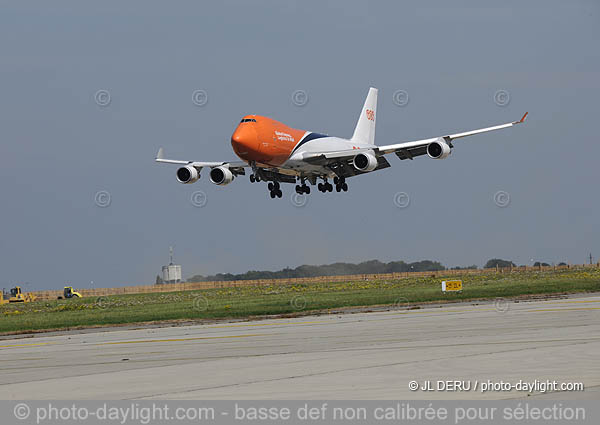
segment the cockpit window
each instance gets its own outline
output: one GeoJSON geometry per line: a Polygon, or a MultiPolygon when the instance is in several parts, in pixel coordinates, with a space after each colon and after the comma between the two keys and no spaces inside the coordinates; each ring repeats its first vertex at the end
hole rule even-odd
{"type": "Polygon", "coordinates": [[[256,122],[256,120],[254,119],[243,119],[242,118],[241,123],[250,122],[256,122]]]}

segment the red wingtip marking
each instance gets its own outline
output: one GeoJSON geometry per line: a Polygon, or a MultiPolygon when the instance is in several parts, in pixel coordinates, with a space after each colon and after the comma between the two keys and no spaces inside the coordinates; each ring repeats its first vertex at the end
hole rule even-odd
{"type": "Polygon", "coordinates": [[[526,112],[523,116],[519,122],[522,123],[524,122],[528,114],[528,112],[526,112]]]}

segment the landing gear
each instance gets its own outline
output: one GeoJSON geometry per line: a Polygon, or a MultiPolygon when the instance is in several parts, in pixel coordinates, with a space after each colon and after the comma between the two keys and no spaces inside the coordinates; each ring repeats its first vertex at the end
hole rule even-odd
{"type": "Polygon", "coordinates": [[[252,173],[249,178],[251,183],[258,182],[262,181],[261,180],[259,173],[260,172],[257,166],[256,165],[255,161],[251,161],[250,164],[252,168],[252,173]]]}
{"type": "Polygon", "coordinates": [[[282,196],[282,191],[281,191],[279,182],[275,181],[276,182],[269,182],[268,184],[268,188],[270,192],[270,196],[272,199],[276,197],[281,198],[282,196]]]}
{"type": "Polygon", "coordinates": [[[324,183],[319,183],[317,187],[318,187],[318,190],[324,193],[327,192],[332,192],[333,190],[333,185],[332,185],[326,180],[325,179],[324,183]]]}
{"type": "MultiPolygon", "coordinates": [[[[307,178],[303,176],[301,176],[297,178],[299,179],[301,183],[300,185],[296,185],[295,188],[296,193],[300,195],[305,194],[310,194],[311,189],[310,188],[306,183],[307,178]]],[[[313,179],[309,179],[310,184],[314,184],[316,179],[314,177],[313,179]]]]}
{"type": "MultiPolygon", "coordinates": [[[[335,176],[333,179],[335,186],[336,192],[340,192],[344,191],[345,193],[348,189],[348,186],[346,182],[344,177],[335,176]]],[[[328,179],[324,179],[324,183],[319,183],[317,186],[319,191],[324,192],[333,192],[333,185],[326,180],[328,179]]]]}
{"type": "Polygon", "coordinates": [[[344,191],[345,193],[348,189],[348,186],[346,182],[344,177],[334,177],[334,182],[336,185],[336,191],[339,192],[344,191]]]}
{"type": "Polygon", "coordinates": [[[319,191],[324,192],[331,192],[333,191],[333,187],[330,183],[326,182],[324,183],[319,183],[318,186],[319,191]]]}
{"type": "Polygon", "coordinates": [[[304,184],[302,185],[296,185],[295,189],[297,194],[310,194],[310,188],[308,185],[304,184]]]}

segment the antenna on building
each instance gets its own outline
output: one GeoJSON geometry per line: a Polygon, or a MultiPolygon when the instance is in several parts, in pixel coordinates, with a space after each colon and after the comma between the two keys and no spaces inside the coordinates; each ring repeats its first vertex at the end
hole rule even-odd
{"type": "Polygon", "coordinates": [[[589,263],[590,265],[593,264],[593,258],[591,252],[589,255],[589,263]]]}
{"type": "Polygon", "coordinates": [[[182,281],[182,276],[181,265],[174,264],[173,259],[173,248],[171,245],[169,248],[170,259],[170,263],[167,265],[162,267],[162,283],[178,283],[182,281]]]}

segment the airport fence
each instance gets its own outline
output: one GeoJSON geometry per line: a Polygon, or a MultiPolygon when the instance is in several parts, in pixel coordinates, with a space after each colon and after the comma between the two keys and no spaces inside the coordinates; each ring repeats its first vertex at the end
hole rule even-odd
{"type": "MultiPolygon", "coordinates": [[[[75,289],[85,297],[95,297],[128,294],[159,293],[248,286],[273,285],[287,285],[368,280],[393,280],[418,277],[450,277],[458,275],[473,275],[495,273],[508,273],[528,271],[546,271],[591,268],[600,267],[600,263],[594,264],[547,266],[534,266],[500,267],[488,269],[450,269],[435,271],[409,272],[402,272],[377,274],[340,275],[297,278],[221,281],[185,282],[177,283],[129,286],[109,288],[91,288],[75,289]]],[[[39,300],[53,300],[63,295],[63,290],[32,291],[39,300]]]]}

